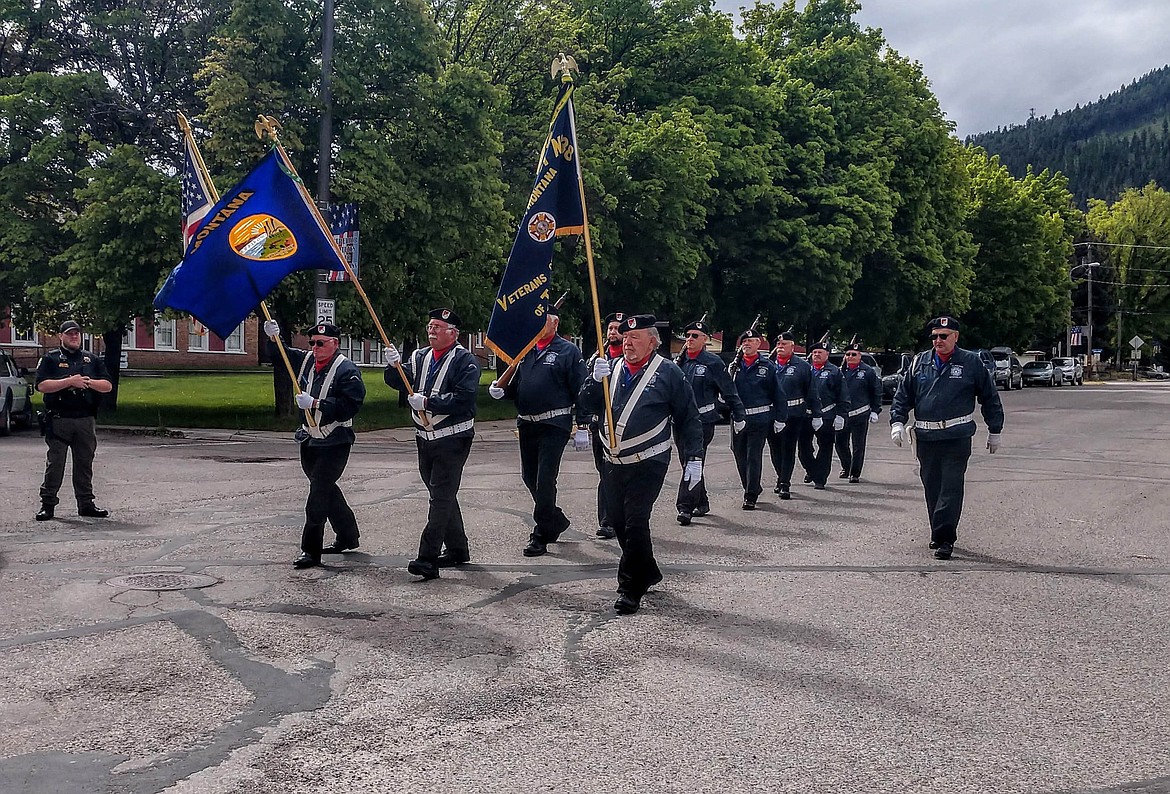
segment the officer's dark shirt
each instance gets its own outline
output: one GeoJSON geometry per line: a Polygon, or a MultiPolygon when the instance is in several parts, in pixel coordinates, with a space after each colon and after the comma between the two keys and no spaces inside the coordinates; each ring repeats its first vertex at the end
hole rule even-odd
{"type": "Polygon", "coordinates": [[[730,408],[733,421],[744,421],[743,404],[722,360],[716,355],[708,350],[702,350],[693,359],[684,349],[679,366],[683,372],[686,382],[691,386],[698,409],[700,420],[705,424],[714,424],[719,416],[716,406],[716,395],[721,395],[730,408]]]}
{"type": "MultiPolygon", "coordinates": [[[[534,347],[519,364],[505,392],[507,396],[515,400],[518,416],[533,416],[560,409],[572,408],[586,379],[586,368],[579,347],[556,335],[542,351],[534,347]]],[[[573,416],[570,412],[538,421],[566,430],[572,429],[573,416]]],[[[519,425],[530,421],[518,418],[519,425]]]]}
{"type": "Polygon", "coordinates": [[[843,383],[843,394],[845,405],[843,414],[866,407],[868,411],[858,415],[865,417],[867,422],[869,412],[880,414],[882,409],[881,400],[882,390],[881,381],[873,367],[861,362],[856,369],[846,366],[841,368],[843,383]]]}
{"type": "Polygon", "coordinates": [[[759,355],[752,365],[739,367],[733,379],[734,384],[745,411],[745,418],[749,426],[766,425],[769,432],[774,421],[786,422],[789,415],[784,395],[781,389],[774,362],[759,355]],[[769,411],[750,412],[751,408],[770,407],[769,411]]]}
{"type": "Polygon", "coordinates": [[[843,384],[841,371],[836,365],[826,362],[819,368],[812,366],[813,381],[817,392],[822,421],[830,425],[837,416],[847,417],[848,407],[844,402],[843,384]]]}
{"type": "MultiPolygon", "coordinates": [[[[983,417],[990,433],[1001,433],[1004,422],[1004,413],[998,390],[988,370],[974,352],[956,347],[946,363],[940,362],[933,350],[920,353],[912,362],[895,395],[891,410],[891,424],[907,423],[912,409],[915,421],[938,422],[955,419],[974,413],[976,399],[980,404],[983,417]]],[[[973,436],[976,432],[976,423],[972,421],[943,429],[916,428],[919,439],[925,441],[948,440],[973,436]]]]}
{"type": "MultiPolygon", "coordinates": [[[[35,385],[47,380],[61,380],[79,374],[98,380],[109,380],[109,376],[102,358],[90,352],[80,349],[74,352],[59,348],[46,353],[39,362],[35,377],[35,385]]],[[[70,388],[42,395],[47,410],[59,416],[73,418],[96,416],[100,395],[92,390],[70,388]]]]}
{"type": "Polygon", "coordinates": [[[812,368],[808,361],[794,355],[785,363],[775,362],[777,376],[784,392],[789,412],[789,419],[793,421],[806,418],[820,418],[820,401],[813,381],[812,368]],[[791,404],[798,400],[802,403],[795,405],[791,404]]]}

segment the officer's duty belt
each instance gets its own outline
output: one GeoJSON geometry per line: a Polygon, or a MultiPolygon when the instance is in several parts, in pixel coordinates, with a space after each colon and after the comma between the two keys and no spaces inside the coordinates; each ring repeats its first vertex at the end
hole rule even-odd
{"type": "Polygon", "coordinates": [[[518,419],[530,422],[539,422],[559,416],[568,415],[571,413],[571,407],[565,407],[531,415],[517,415],[518,419]]]}
{"type": "Polygon", "coordinates": [[[798,407],[804,403],[804,398],[797,398],[795,399],[791,399],[786,402],[789,407],[798,407]]]}
{"type": "Polygon", "coordinates": [[[870,406],[866,405],[849,411],[848,416],[853,417],[861,415],[865,413],[870,412],[870,406]]]}
{"type": "Polygon", "coordinates": [[[745,408],[744,415],[756,415],[772,411],[772,405],[764,405],[749,408],[745,408]]]}
{"type": "Polygon", "coordinates": [[[836,403],[832,403],[827,405],[822,405],[821,410],[822,414],[833,411],[836,407],[836,403]]]}
{"type": "Polygon", "coordinates": [[[716,409],[716,403],[711,403],[698,408],[698,413],[704,413],[712,411],[716,409]]]}
{"type": "Polygon", "coordinates": [[[432,441],[447,437],[472,429],[474,426],[474,420],[469,420],[434,431],[428,431],[416,428],[416,434],[425,441],[432,441]]]}
{"type": "Polygon", "coordinates": [[[940,421],[933,422],[929,421],[914,421],[914,428],[921,430],[942,430],[975,421],[974,414],[969,414],[962,417],[940,421]]]}

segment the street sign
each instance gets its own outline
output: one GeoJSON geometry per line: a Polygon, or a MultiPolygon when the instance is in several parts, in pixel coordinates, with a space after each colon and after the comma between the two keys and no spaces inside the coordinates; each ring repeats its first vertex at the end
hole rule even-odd
{"type": "Polygon", "coordinates": [[[1145,343],[1143,339],[1139,336],[1135,335],[1128,343],[1136,350],[1141,348],[1145,343]]]}
{"type": "Polygon", "coordinates": [[[1136,349],[1131,351],[1130,358],[1133,360],[1140,360],[1141,356],[1140,350],[1136,349]]]}
{"type": "Polygon", "coordinates": [[[332,299],[322,299],[318,298],[316,301],[316,313],[317,317],[316,324],[335,324],[334,314],[335,308],[335,301],[332,299]]]}

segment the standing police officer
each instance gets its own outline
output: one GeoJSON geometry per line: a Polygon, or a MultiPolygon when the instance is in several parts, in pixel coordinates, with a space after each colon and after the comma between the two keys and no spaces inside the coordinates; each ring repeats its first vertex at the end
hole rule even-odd
{"type": "Polygon", "coordinates": [[[801,464],[806,471],[805,483],[814,483],[815,490],[824,490],[832,465],[832,454],[835,434],[845,427],[845,407],[842,401],[842,381],[840,369],[828,361],[829,351],[824,341],[814,344],[810,349],[810,353],[813,379],[820,407],[822,424],[815,431],[811,422],[805,424],[800,437],[798,451],[801,464]],[[816,451],[813,444],[816,440],[816,451]]]}
{"type": "Polygon", "coordinates": [[[785,396],[788,412],[784,431],[769,434],[768,442],[772,464],[777,474],[778,480],[775,490],[782,500],[790,499],[791,476],[795,465],[798,440],[811,422],[811,430],[819,430],[823,423],[821,418],[820,404],[813,378],[811,365],[804,359],[793,355],[795,344],[795,336],[790,330],[780,334],[777,340],[775,361],[776,373],[785,396]]]}
{"type": "MultiPolygon", "coordinates": [[[[300,442],[300,462],[310,486],[305,508],[306,518],[300,546],[302,553],[294,562],[294,568],[302,569],[320,565],[322,553],[336,554],[358,548],[360,535],[355,516],[338,484],[347,464],[355,439],[351,423],[363,404],[366,391],[359,369],[339,351],[340,331],[336,325],[325,323],[309,328],[304,333],[309,337],[310,351],[286,348],[301,391],[295,398],[298,408],[313,415],[314,425],[304,422],[294,437],[300,442]],[[324,528],[327,519],[336,534],[335,542],[323,548],[324,528]]],[[[272,339],[279,339],[280,329],[277,321],[267,320],[263,331],[272,339]]]]}
{"type": "Polygon", "coordinates": [[[1004,422],[1004,413],[997,387],[976,353],[956,347],[960,324],[951,316],[942,316],[930,321],[932,349],[916,356],[896,393],[891,409],[891,438],[899,447],[911,437],[906,425],[913,409],[917,452],[931,527],[931,546],[937,559],[950,559],[962,509],[965,473],[976,429],[974,410],[977,399],[988,430],[986,446],[992,455],[997,451],[1004,422]]]}
{"type": "Polygon", "coordinates": [[[384,380],[392,388],[403,391],[406,387],[398,371],[399,363],[416,389],[407,399],[415,425],[420,475],[429,492],[428,520],[421,535],[418,557],[408,564],[408,571],[426,580],[439,578],[439,568],[466,564],[470,559],[468,541],[457,497],[463,471],[473,441],[480,368],[475,356],[458,344],[460,317],[450,308],[431,310],[426,328],[429,347],[417,349],[406,361],[392,344],[386,348],[384,380]]]}
{"type": "Polygon", "coordinates": [[[60,348],[46,353],[38,365],[35,377],[35,388],[44,395],[46,414],[45,436],[48,448],[45,476],[40,490],[41,508],[35,518],[39,521],[53,519],[63,478],[67,455],[71,450],[73,458],[72,483],[80,517],[106,518],[109,512],[95,505],[92,480],[92,466],[97,447],[96,416],[100,394],[111,392],[112,385],[102,359],[81,348],[81,328],[77,322],[68,319],[60,327],[60,348]]]}
{"type": "Polygon", "coordinates": [[[847,413],[845,430],[837,434],[836,449],[842,468],[839,478],[848,478],[850,483],[859,483],[864,461],[869,424],[878,422],[881,409],[882,389],[881,380],[874,368],[862,361],[860,347],[852,342],[846,349],[844,356],[842,409],[847,413]]]}
{"type": "Polygon", "coordinates": [[[672,427],[680,439],[684,461],[684,481],[697,488],[702,478],[703,432],[693,395],[677,365],[654,353],[661,343],[653,315],[628,316],[623,323],[623,358],[614,362],[598,359],[579,399],[602,418],[598,432],[606,449],[605,474],[609,514],[622,551],[618,569],[618,598],[613,608],[620,614],[632,614],[640,608],[641,599],[649,588],[663,579],[653,554],[649,522],[653,505],[661,490],[670,463],[672,427]],[[609,376],[616,447],[611,450],[601,382],[609,376]]]}
{"type": "MultiPolygon", "coordinates": [[[[733,426],[743,427],[745,418],[741,401],[721,359],[705,347],[710,339],[710,327],[704,320],[689,323],[684,330],[686,340],[684,348],[676,362],[683,372],[686,381],[692,390],[703,429],[703,460],[715,433],[715,424],[719,416],[716,406],[716,396],[720,394],[730,408],[733,426]]],[[[696,487],[685,481],[680,481],[676,502],[678,523],[689,526],[693,516],[703,516],[711,511],[704,479],[696,487]]],[[[682,439],[676,427],[675,438],[680,458],[685,461],[682,439]]]]}
{"type": "Polygon", "coordinates": [[[547,544],[554,543],[571,523],[557,503],[557,480],[562,457],[573,425],[573,408],[586,376],[585,364],[578,346],[558,336],[559,318],[556,307],[549,305],[544,327],[533,348],[519,364],[505,389],[493,382],[488,389],[493,399],[501,399],[506,395],[516,402],[522,479],[534,499],[534,528],[522,553],[526,556],[539,556],[547,553],[547,544]]]}
{"type": "MultiPolygon", "coordinates": [[[[606,445],[601,441],[598,432],[600,421],[599,416],[583,409],[578,402],[577,427],[574,437],[574,450],[583,451],[582,430],[590,437],[595,466],[599,476],[597,491],[598,539],[612,539],[617,536],[607,512],[607,499],[604,462],[606,445]]],[[[627,316],[621,312],[610,313],[605,319],[606,332],[605,359],[612,362],[623,357],[621,325],[627,316]]],[[[599,358],[598,354],[594,354],[587,363],[587,372],[592,372],[599,358]]]]}
{"type": "Polygon", "coordinates": [[[729,365],[729,372],[744,409],[745,421],[732,423],[732,449],[744,493],[742,509],[754,511],[758,497],[762,491],[762,450],[770,433],[783,432],[788,414],[787,406],[773,362],[759,354],[759,350],[766,337],[751,328],[739,336],[737,358],[729,365]]]}

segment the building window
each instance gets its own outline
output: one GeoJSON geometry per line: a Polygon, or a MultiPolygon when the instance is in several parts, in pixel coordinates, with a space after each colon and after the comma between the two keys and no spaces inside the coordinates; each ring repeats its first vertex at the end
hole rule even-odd
{"type": "Polygon", "coordinates": [[[30,327],[19,327],[14,324],[12,327],[12,338],[14,344],[35,344],[37,340],[34,330],[30,327]]]}
{"type": "Polygon", "coordinates": [[[243,352],[244,349],[243,340],[244,325],[242,323],[224,340],[225,346],[225,352],[243,352]]]}
{"type": "Polygon", "coordinates": [[[208,350],[208,342],[209,332],[207,328],[196,320],[192,319],[188,325],[188,351],[204,351],[208,350]]]}
{"type": "Polygon", "coordinates": [[[155,349],[166,350],[175,350],[175,334],[176,328],[175,320],[156,315],[154,334],[155,349]]]}
{"type": "Polygon", "coordinates": [[[123,334],[122,345],[123,349],[134,349],[136,346],[136,332],[137,322],[136,320],[132,320],[125,329],[123,334]]]}

